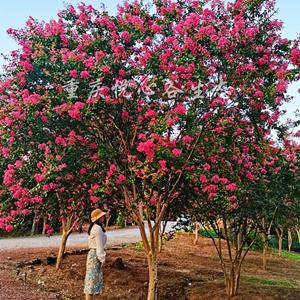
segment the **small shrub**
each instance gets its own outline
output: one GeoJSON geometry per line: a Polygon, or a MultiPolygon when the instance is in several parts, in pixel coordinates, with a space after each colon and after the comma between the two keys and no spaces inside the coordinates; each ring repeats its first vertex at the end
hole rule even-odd
{"type": "Polygon", "coordinates": [[[211,238],[217,238],[218,236],[216,232],[212,229],[204,230],[206,229],[200,229],[199,232],[200,235],[204,237],[211,238]]]}

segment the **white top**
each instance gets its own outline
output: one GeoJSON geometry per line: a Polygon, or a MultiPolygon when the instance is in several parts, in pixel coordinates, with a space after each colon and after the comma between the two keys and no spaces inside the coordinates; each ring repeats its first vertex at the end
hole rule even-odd
{"type": "Polygon", "coordinates": [[[106,254],[105,249],[107,241],[107,237],[106,233],[104,233],[100,225],[94,224],[91,230],[89,237],[88,243],[89,249],[96,249],[96,253],[98,258],[101,263],[105,261],[106,254]]]}

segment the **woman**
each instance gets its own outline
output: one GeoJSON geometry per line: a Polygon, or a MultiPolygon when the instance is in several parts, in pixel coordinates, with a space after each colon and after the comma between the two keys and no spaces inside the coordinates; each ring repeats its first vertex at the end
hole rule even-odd
{"type": "Polygon", "coordinates": [[[91,223],[88,230],[89,237],[88,244],[90,249],[87,256],[86,271],[85,281],[84,292],[86,296],[86,300],[93,300],[94,295],[98,295],[102,292],[103,286],[103,277],[102,268],[105,260],[106,254],[105,249],[107,238],[103,224],[106,213],[98,209],[94,209],[91,214],[91,223]]]}

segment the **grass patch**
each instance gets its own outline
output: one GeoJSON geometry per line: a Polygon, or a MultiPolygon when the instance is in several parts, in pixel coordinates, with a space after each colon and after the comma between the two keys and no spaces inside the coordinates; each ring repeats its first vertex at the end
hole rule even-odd
{"type": "Polygon", "coordinates": [[[292,260],[296,260],[296,261],[300,260],[300,254],[295,252],[282,251],[282,257],[284,257],[292,260]]]}
{"type": "Polygon", "coordinates": [[[143,242],[142,241],[138,241],[140,242],[125,244],[125,246],[123,247],[135,250],[139,252],[145,251],[144,250],[143,242]]]}
{"type": "Polygon", "coordinates": [[[281,279],[271,279],[259,277],[249,276],[250,277],[245,277],[245,281],[250,284],[262,286],[269,286],[278,287],[289,288],[293,288],[297,285],[296,284],[290,281],[285,280],[281,279]]]}

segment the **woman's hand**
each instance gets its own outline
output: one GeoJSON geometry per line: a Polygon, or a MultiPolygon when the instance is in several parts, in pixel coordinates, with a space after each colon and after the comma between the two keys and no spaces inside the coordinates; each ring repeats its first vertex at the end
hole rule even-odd
{"type": "Polygon", "coordinates": [[[106,261],[102,261],[104,262],[101,262],[101,268],[105,267],[106,265],[106,261]]]}

